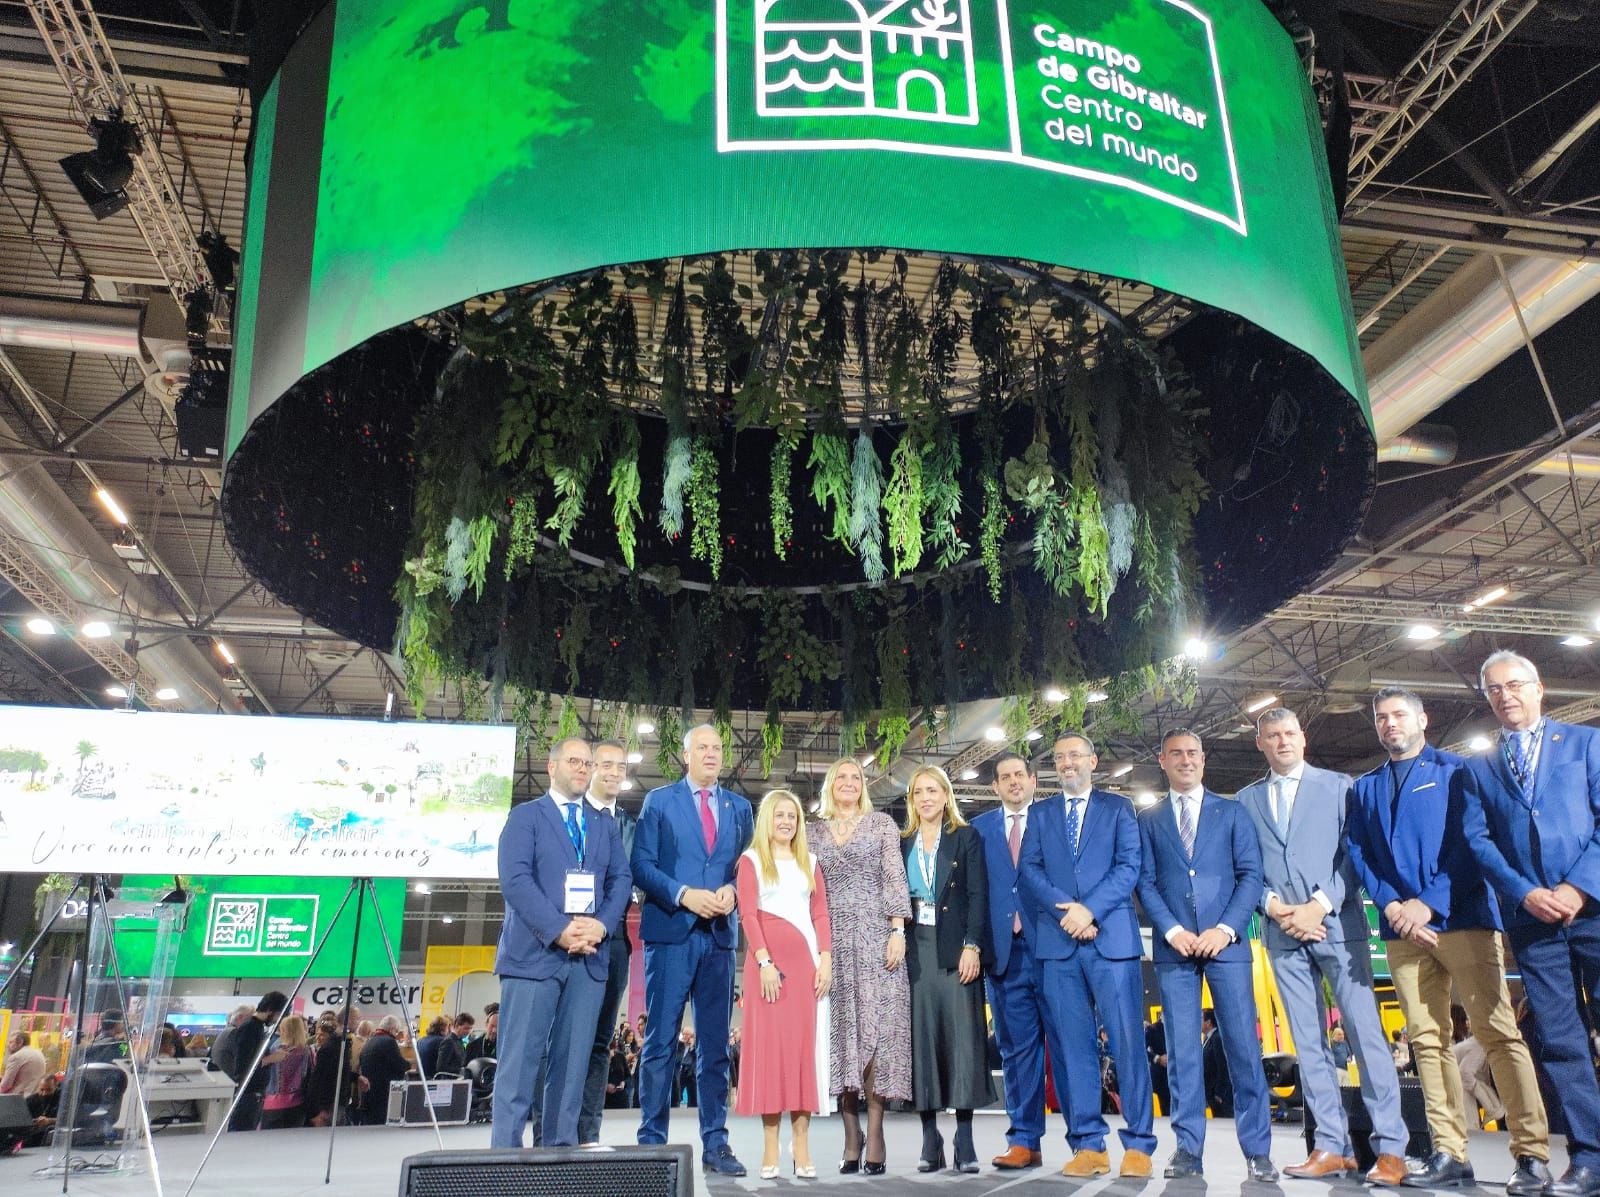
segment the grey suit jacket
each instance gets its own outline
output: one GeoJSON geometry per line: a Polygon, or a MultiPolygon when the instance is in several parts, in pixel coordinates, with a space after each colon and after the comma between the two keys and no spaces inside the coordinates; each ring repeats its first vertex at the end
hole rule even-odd
{"type": "MultiPolygon", "coordinates": [[[[1284,903],[1297,904],[1309,901],[1318,890],[1331,902],[1333,912],[1324,921],[1327,941],[1366,945],[1368,930],[1359,884],[1346,848],[1346,811],[1353,780],[1347,775],[1305,765],[1295,800],[1286,837],[1280,835],[1273,815],[1269,776],[1244,788],[1237,796],[1254,823],[1262,851],[1264,887],[1261,897],[1263,912],[1267,892],[1275,893],[1284,903]]],[[[1269,950],[1288,951],[1299,945],[1272,921],[1264,919],[1264,942],[1269,950]]]]}

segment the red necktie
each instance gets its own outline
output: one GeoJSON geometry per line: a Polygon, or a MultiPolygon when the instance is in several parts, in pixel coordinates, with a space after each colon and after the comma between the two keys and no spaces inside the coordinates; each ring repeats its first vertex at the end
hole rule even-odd
{"type": "MultiPolygon", "coordinates": [[[[1020,825],[1020,815],[1013,813],[1008,815],[1010,822],[1010,827],[1008,835],[1008,847],[1014,868],[1018,865],[1020,853],[1021,836],[1020,825]]],[[[1020,913],[1016,912],[1013,917],[1013,934],[1020,932],[1022,928],[1020,913]]]]}
{"type": "Polygon", "coordinates": [[[707,853],[714,852],[717,835],[717,825],[711,807],[711,791],[704,789],[698,791],[701,808],[701,819],[707,853]]]}

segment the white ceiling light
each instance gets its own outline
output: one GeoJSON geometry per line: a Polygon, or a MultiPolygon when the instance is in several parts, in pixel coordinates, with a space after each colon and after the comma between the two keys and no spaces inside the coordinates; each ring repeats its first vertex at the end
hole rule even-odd
{"type": "Polygon", "coordinates": [[[80,629],[80,635],[90,639],[102,639],[110,637],[113,631],[110,625],[104,621],[94,620],[83,624],[80,629]]]}
{"type": "MultiPolygon", "coordinates": [[[[217,653],[227,664],[232,665],[236,664],[236,658],[225,642],[218,640],[213,643],[217,653]]],[[[392,691],[390,695],[392,706],[392,691]]]]}
{"type": "Polygon", "coordinates": [[[1439,629],[1432,625],[1420,623],[1409,626],[1405,633],[1405,638],[1412,641],[1421,642],[1437,639],[1440,635],[1439,629]]]}
{"type": "Polygon", "coordinates": [[[1108,700],[1109,696],[1107,691],[1100,689],[1092,689],[1087,694],[1085,699],[1088,704],[1094,704],[1103,702],[1108,700]]]}
{"type": "Polygon", "coordinates": [[[631,790],[635,784],[631,778],[624,778],[620,784],[619,788],[622,790],[631,790]]]}
{"type": "Polygon", "coordinates": [[[419,881],[414,883],[412,888],[415,893],[425,895],[431,893],[431,886],[425,882],[419,881]]]}
{"type": "Polygon", "coordinates": [[[125,700],[128,696],[128,691],[124,686],[114,684],[106,687],[105,694],[114,699],[125,700]]]}
{"type": "Polygon", "coordinates": [[[1042,739],[1043,733],[1037,729],[1031,729],[1025,734],[1025,739],[1029,742],[1033,742],[1042,739]]]}
{"type": "Polygon", "coordinates": [[[626,756],[626,762],[631,765],[641,764],[645,758],[641,752],[629,752],[626,756]]]}
{"type": "Polygon", "coordinates": [[[1561,642],[1563,646],[1575,648],[1584,648],[1592,645],[1593,641],[1590,637],[1580,634],[1573,634],[1564,638],[1561,642]]]}
{"type": "Polygon", "coordinates": [[[1044,701],[1055,704],[1061,703],[1065,701],[1066,695],[1064,691],[1058,687],[1052,686],[1044,690],[1043,695],[1044,701]]]}
{"type": "Polygon", "coordinates": [[[1124,762],[1117,765],[1111,770],[1110,775],[1113,778],[1119,778],[1130,774],[1134,768],[1133,762],[1124,762]]]}
{"type": "Polygon", "coordinates": [[[1484,735],[1480,734],[1474,736],[1468,741],[1467,746],[1470,751],[1479,752],[1489,749],[1492,745],[1491,739],[1484,735]]]}
{"type": "Polygon", "coordinates": [[[445,915],[441,917],[441,922],[445,925],[450,925],[454,923],[454,917],[449,915],[445,915]]]}
{"type": "Polygon", "coordinates": [[[979,775],[978,769],[969,767],[960,773],[960,780],[965,781],[975,781],[979,775]]]}
{"type": "Polygon", "coordinates": [[[999,726],[990,726],[983,732],[985,740],[994,743],[1003,742],[1006,738],[1006,734],[1003,728],[999,726]]]}
{"type": "Polygon", "coordinates": [[[1136,804],[1140,806],[1149,806],[1154,804],[1157,800],[1157,795],[1151,791],[1140,791],[1135,797],[1136,804]]]}
{"type": "Polygon", "coordinates": [[[641,720],[636,725],[636,733],[642,736],[648,736],[654,734],[656,730],[656,725],[652,722],[648,720],[641,720]]]}
{"type": "Polygon", "coordinates": [[[97,490],[96,495],[98,500],[117,525],[121,527],[129,526],[130,521],[127,515],[115,498],[108,490],[102,488],[97,490]]]}
{"type": "Polygon", "coordinates": [[[157,701],[166,702],[174,701],[179,697],[179,693],[175,688],[169,687],[162,687],[155,691],[154,696],[157,701]]]}
{"type": "Polygon", "coordinates": [[[1505,598],[1509,592],[1505,586],[1496,586],[1463,605],[1463,611],[1470,612],[1479,609],[1505,598]]]}
{"type": "Polygon", "coordinates": [[[28,632],[37,635],[52,635],[56,633],[57,629],[53,621],[43,617],[32,617],[25,622],[25,627],[28,632]]]}
{"type": "Polygon", "coordinates": [[[1251,698],[1245,706],[1245,711],[1250,714],[1254,714],[1275,705],[1279,701],[1277,693],[1264,693],[1251,698]]]}
{"type": "Polygon", "coordinates": [[[1211,651],[1211,645],[1204,639],[1196,636],[1188,638],[1183,645],[1183,655],[1193,661],[1203,660],[1209,656],[1211,651]]]}

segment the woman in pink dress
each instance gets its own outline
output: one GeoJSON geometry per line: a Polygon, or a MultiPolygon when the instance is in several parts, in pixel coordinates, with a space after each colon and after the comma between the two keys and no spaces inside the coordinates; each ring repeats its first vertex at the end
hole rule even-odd
{"type": "Polygon", "coordinates": [[[783,1112],[791,1114],[791,1151],[796,1177],[815,1178],[808,1137],[811,1114],[828,1111],[829,1015],[826,998],[831,982],[831,935],[824,883],[808,849],[800,802],[792,792],[780,789],[767,793],[757,812],[751,846],[739,860],[735,887],[748,944],[745,960],[741,1076],[736,1109],[740,1115],[761,1115],[765,1135],[760,1176],[768,1180],[778,1175],[780,1122],[783,1112]]]}

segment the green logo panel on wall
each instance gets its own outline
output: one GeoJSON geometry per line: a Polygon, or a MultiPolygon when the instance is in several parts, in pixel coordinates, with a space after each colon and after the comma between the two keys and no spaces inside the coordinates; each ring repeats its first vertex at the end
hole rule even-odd
{"type": "MultiPolygon", "coordinates": [[[[194,877],[189,880],[194,896],[174,967],[175,975],[189,977],[279,977],[299,975],[313,955],[317,943],[342,903],[349,885],[346,879],[311,877],[194,877]]],[[[117,945],[120,967],[131,976],[148,974],[153,950],[153,926],[133,920],[118,923],[117,945]]],[[[339,975],[348,968],[356,913],[353,895],[317,960],[316,975],[339,975]]],[[[390,967],[370,904],[363,912],[356,968],[363,975],[385,975],[390,967]]],[[[375,881],[379,907],[393,947],[398,953],[404,913],[405,881],[391,877],[375,881]]],[[[123,884],[130,888],[163,888],[171,884],[170,876],[126,877],[123,884]]]]}
{"type": "Polygon", "coordinates": [[[285,136],[259,134],[251,198],[272,210],[251,224],[244,289],[263,288],[279,309],[303,303],[303,319],[242,305],[255,330],[238,377],[260,383],[248,400],[253,419],[294,379],[381,331],[486,292],[610,264],[738,248],[875,246],[1024,259],[1141,281],[1236,313],[1306,351],[1363,404],[1365,395],[1317,112],[1292,41],[1263,5],[1251,0],[560,0],[505,6],[473,0],[339,0],[330,25],[314,26],[285,64],[263,113],[285,136]]]}

